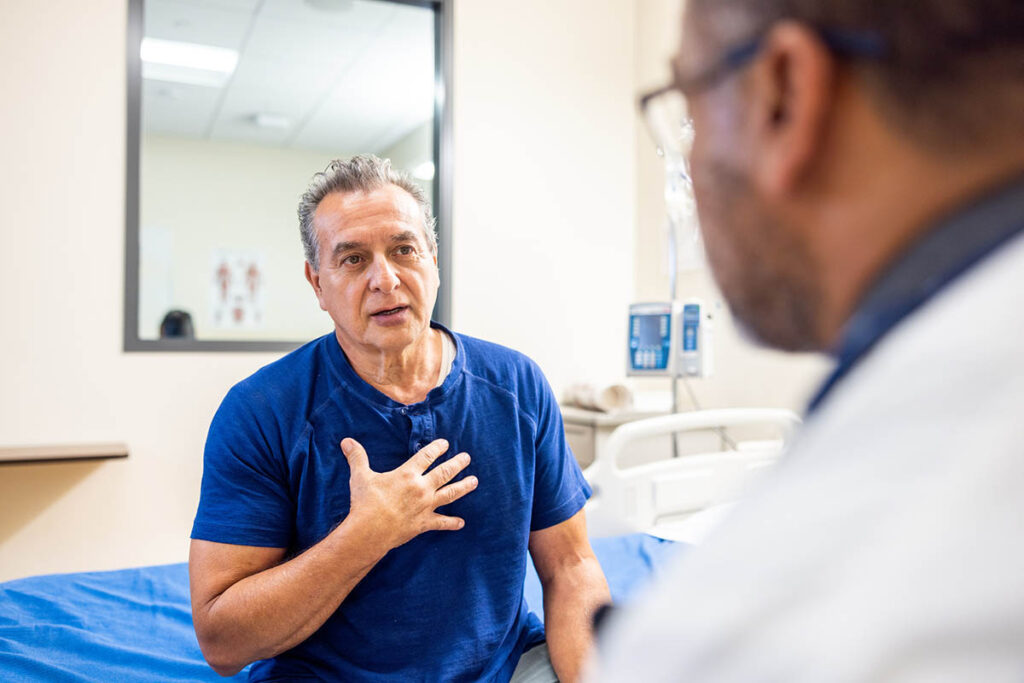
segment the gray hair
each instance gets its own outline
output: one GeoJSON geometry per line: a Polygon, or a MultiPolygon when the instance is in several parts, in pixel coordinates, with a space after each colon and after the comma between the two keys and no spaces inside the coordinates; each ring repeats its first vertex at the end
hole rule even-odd
{"type": "Polygon", "coordinates": [[[346,159],[336,159],[330,162],[324,171],[315,174],[299,202],[298,215],[305,257],[315,272],[319,267],[319,245],[313,219],[317,206],[329,193],[348,193],[371,192],[388,185],[399,187],[409,193],[421,208],[424,234],[432,253],[437,254],[436,220],[432,213],[430,204],[424,191],[406,172],[393,169],[389,159],[383,159],[365,153],[346,159]]]}

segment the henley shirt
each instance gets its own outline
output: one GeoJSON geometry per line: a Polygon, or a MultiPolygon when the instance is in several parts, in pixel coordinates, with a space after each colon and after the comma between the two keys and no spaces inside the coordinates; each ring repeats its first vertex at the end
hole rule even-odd
{"type": "Polygon", "coordinates": [[[365,447],[373,471],[392,471],[433,439],[445,438],[451,446],[434,466],[465,450],[473,460],[459,476],[477,475],[479,488],[437,512],[464,518],[466,525],[461,531],[429,531],[390,551],[347,596],[333,615],[308,640],[272,659],[253,664],[250,681],[309,679],[357,681],[507,681],[524,651],[544,640],[543,626],[526,605],[523,595],[529,533],[567,520],[581,509],[591,493],[566,442],[561,415],[552,391],[536,364],[517,351],[451,332],[457,351],[449,376],[421,402],[404,406],[375,389],[355,374],[332,332],[299,348],[231,388],[214,418],[207,438],[200,502],[191,538],[230,544],[286,548],[290,558],[322,540],[349,513],[349,468],[339,443],[352,436],[365,447]]]}

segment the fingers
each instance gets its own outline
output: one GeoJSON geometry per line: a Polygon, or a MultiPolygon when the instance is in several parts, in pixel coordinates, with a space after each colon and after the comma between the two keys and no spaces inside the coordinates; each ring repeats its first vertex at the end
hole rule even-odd
{"type": "Polygon", "coordinates": [[[469,476],[459,481],[439,489],[435,495],[435,508],[447,505],[461,498],[477,488],[478,482],[476,476],[469,476]]]}
{"type": "Polygon", "coordinates": [[[441,455],[447,451],[449,445],[447,441],[443,439],[438,439],[433,441],[415,454],[406,464],[415,469],[417,474],[423,474],[441,455]]]}
{"type": "Polygon", "coordinates": [[[463,452],[456,455],[445,462],[439,465],[433,470],[426,474],[427,485],[436,490],[453,480],[460,472],[468,466],[470,462],[470,458],[469,454],[463,452]]]}
{"type": "Polygon", "coordinates": [[[351,470],[354,472],[358,470],[368,470],[369,466],[368,457],[365,450],[359,442],[351,438],[346,438],[341,441],[340,446],[347,460],[351,470]]]}
{"type": "Polygon", "coordinates": [[[441,515],[436,513],[432,516],[427,530],[456,531],[462,529],[465,525],[463,518],[441,515]]]}

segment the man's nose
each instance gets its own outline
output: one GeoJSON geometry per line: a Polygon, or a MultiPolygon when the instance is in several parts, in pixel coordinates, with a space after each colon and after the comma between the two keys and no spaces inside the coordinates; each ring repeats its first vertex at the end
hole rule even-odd
{"type": "Polygon", "coordinates": [[[369,284],[371,289],[381,291],[387,293],[393,290],[398,286],[400,282],[394,267],[386,258],[375,258],[370,268],[370,280],[369,284]]]}

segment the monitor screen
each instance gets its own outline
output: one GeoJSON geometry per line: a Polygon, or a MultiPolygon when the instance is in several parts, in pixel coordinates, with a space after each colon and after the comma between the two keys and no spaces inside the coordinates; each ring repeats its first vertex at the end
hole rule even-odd
{"type": "Polygon", "coordinates": [[[654,347],[661,346],[661,315],[643,315],[638,317],[639,326],[639,345],[642,347],[654,347]]]}

